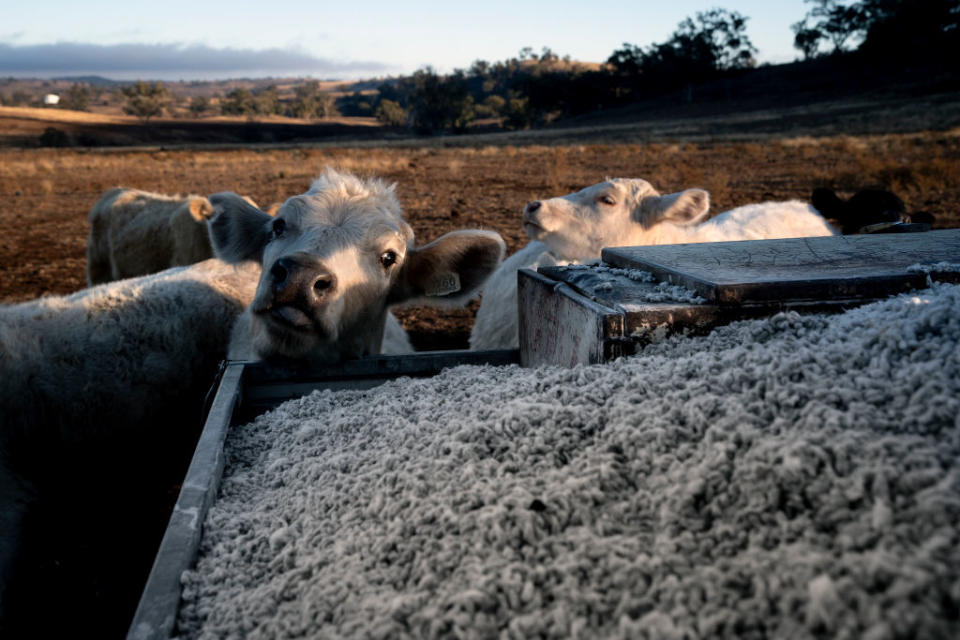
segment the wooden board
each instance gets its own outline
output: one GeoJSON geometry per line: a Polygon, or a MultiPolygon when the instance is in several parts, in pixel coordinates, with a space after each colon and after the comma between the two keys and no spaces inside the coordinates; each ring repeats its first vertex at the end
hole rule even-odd
{"type": "MultiPolygon", "coordinates": [[[[693,303],[688,300],[661,299],[664,295],[658,291],[657,283],[638,281],[610,271],[602,271],[596,268],[542,267],[537,271],[547,278],[567,284],[577,293],[623,316],[623,338],[631,340],[639,346],[673,333],[703,333],[726,319],[726,313],[716,305],[703,302],[693,303]]],[[[629,350],[620,349],[626,354],[629,350]]]]}
{"type": "Polygon", "coordinates": [[[624,315],[622,311],[602,304],[579,293],[565,283],[556,281],[529,269],[520,269],[518,273],[518,287],[520,362],[522,366],[531,367],[547,364],[566,366],[601,363],[633,352],[633,341],[624,338],[624,315]]]}
{"type": "Polygon", "coordinates": [[[603,262],[617,267],[647,271],[660,279],[691,289],[708,301],[723,305],[767,304],[778,301],[831,300],[879,298],[926,286],[926,273],[908,271],[908,267],[917,264],[960,263],[960,228],[912,234],[839,236],[694,244],[609,248],[602,251],[603,262]]]}

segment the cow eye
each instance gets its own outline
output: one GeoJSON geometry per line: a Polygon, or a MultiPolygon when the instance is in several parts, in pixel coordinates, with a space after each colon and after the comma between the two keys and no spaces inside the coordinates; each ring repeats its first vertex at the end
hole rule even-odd
{"type": "Polygon", "coordinates": [[[384,269],[388,269],[396,263],[398,258],[397,254],[391,250],[385,252],[380,255],[380,262],[384,269]]]}
{"type": "Polygon", "coordinates": [[[599,201],[607,205],[615,205],[616,203],[615,199],[612,196],[608,195],[604,195],[599,198],[599,201]]]}
{"type": "Polygon", "coordinates": [[[272,232],[275,238],[278,238],[282,236],[286,229],[286,224],[284,220],[280,218],[276,218],[272,223],[272,232]]]}

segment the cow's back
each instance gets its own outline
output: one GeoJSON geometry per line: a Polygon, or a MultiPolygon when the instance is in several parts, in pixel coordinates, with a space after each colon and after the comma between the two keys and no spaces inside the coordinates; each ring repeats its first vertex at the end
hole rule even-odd
{"type": "Polygon", "coordinates": [[[128,431],[155,432],[176,428],[183,416],[199,416],[200,404],[220,360],[225,356],[231,326],[252,298],[259,273],[257,265],[235,267],[212,259],[191,267],[172,269],[154,275],[100,285],[69,296],[48,298],[0,308],[0,376],[5,381],[0,390],[0,433],[6,434],[7,444],[63,447],[73,443],[128,431]]]}

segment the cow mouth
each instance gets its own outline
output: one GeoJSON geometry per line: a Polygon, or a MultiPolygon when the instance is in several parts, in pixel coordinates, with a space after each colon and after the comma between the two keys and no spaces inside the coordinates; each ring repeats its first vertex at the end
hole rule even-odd
{"type": "Polygon", "coordinates": [[[533,212],[524,211],[522,217],[522,225],[525,230],[530,229],[540,232],[544,232],[546,231],[537,219],[533,212]]]}
{"type": "Polygon", "coordinates": [[[312,333],[316,331],[315,323],[307,313],[293,305],[279,305],[256,311],[258,315],[271,330],[290,331],[300,333],[312,333]]]}
{"type": "Polygon", "coordinates": [[[534,222],[529,220],[523,220],[522,226],[525,232],[530,236],[535,238],[541,235],[546,233],[546,229],[534,222]]]}

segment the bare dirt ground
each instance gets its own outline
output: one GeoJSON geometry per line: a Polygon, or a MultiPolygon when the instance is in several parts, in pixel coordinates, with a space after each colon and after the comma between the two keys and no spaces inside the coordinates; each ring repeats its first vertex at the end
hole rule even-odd
{"type": "MultiPolygon", "coordinates": [[[[643,177],[665,193],[697,185],[711,191],[714,212],[755,201],[809,197],[813,187],[831,186],[848,196],[863,187],[887,187],[902,196],[909,211],[927,210],[937,217],[937,227],[960,227],[960,130],[872,136],[792,137],[756,142],[684,142],[637,144],[428,147],[198,150],[3,150],[0,158],[0,302],[13,303],[42,295],[68,293],[83,288],[88,209],[107,188],[120,185],[167,193],[211,194],[226,189],[249,195],[264,206],[304,191],[322,168],[328,165],[396,181],[398,194],[421,243],[458,228],[489,228],[502,234],[512,252],[527,242],[518,222],[521,208],[529,200],[565,194],[608,177],[643,177]]],[[[463,346],[473,313],[411,309],[400,313],[404,326],[416,332],[420,348],[463,346]]]]}
{"type": "MultiPolygon", "coordinates": [[[[908,211],[926,210],[937,217],[936,227],[960,227],[960,129],[864,135],[797,135],[789,129],[776,136],[757,125],[757,137],[748,140],[750,125],[741,123],[735,136],[710,138],[703,129],[653,137],[657,142],[608,143],[618,135],[607,130],[592,143],[588,127],[548,135],[540,131],[520,135],[428,140],[423,146],[404,142],[316,148],[152,149],[100,150],[0,149],[0,303],[15,303],[40,296],[73,292],[83,288],[88,210],[103,192],[116,184],[161,192],[210,194],[228,189],[251,196],[264,206],[304,191],[320,170],[326,165],[396,181],[399,196],[420,243],[454,229],[478,227],[500,231],[512,252],[527,242],[519,224],[520,210],[530,200],[568,193],[608,177],[643,177],[665,193],[698,185],[711,191],[714,212],[761,200],[807,198],[816,186],[832,186],[846,197],[864,186],[890,188],[906,201],[908,211]]],[[[45,502],[33,518],[29,568],[31,579],[19,596],[11,638],[74,635],[76,628],[96,628],[102,638],[122,636],[132,615],[190,455],[186,451],[180,460],[161,460],[166,471],[149,486],[121,491],[101,476],[81,478],[74,489],[45,502]],[[95,500],[104,491],[111,492],[106,500],[95,500]]],[[[420,348],[464,347],[476,305],[463,310],[406,309],[398,314],[420,348]]],[[[644,124],[638,139],[646,139],[651,126],[644,124]]]]}

